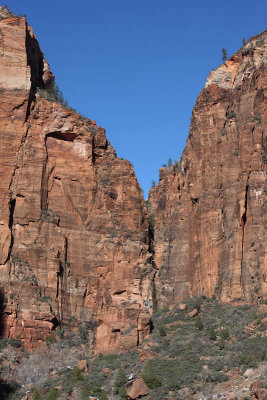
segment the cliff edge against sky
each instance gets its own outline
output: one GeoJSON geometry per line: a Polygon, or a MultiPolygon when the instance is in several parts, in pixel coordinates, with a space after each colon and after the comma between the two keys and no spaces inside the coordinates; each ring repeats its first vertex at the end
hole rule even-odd
{"type": "Polygon", "coordinates": [[[137,346],[150,331],[150,314],[158,307],[176,303],[190,296],[204,294],[208,296],[215,295],[224,302],[236,300],[256,303],[267,300],[266,230],[264,226],[266,215],[266,160],[266,31],[250,40],[244,47],[210,75],[193,111],[189,139],[178,165],[161,169],[159,185],[151,189],[149,200],[146,206],[131,164],[127,161],[119,159],[106,137],[105,130],[89,119],[82,116],[56,102],[50,101],[44,95],[53,84],[53,77],[35,36],[25,19],[7,14],[1,7],[0,36],[0,103],[0,174],[0,282],[3,294],[3,334],[8,337],[19,337],[29,349],[46,340],[51,332],[59,326],[83,326],[86,330],[95,329],[95,351],[127,350],[137,346]]]}

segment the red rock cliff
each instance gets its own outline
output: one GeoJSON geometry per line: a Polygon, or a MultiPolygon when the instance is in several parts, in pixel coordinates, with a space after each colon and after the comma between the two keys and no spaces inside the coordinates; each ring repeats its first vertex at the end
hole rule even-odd
{"type": "Polygon", "coordinates": [[[4,297],[3,334],[9,337],[20,337],[29,349],[33,343],[43,342],[57,325],[83,325],[88,328],[96,323],[96,350],[127,349],[135,346],[149,330],[149,316],[152,308],[151,283],[154,272],[151,266],[148,248],[148,226],[142,194],[131,164],[118,158],[106,138],[104,129],[96,126],[94,122],[40,96],[53,79],[52,75],[31,29],[23,18],[5,15],[0,24],[0,92],[0,139],[0,253],[1,285],[4,297]]]}
{"type": "Polygon", "coordinates": [[[150,330],[149,318],[153,307],[174,303],[192,295],[218,295],[223,302],[238,299],[253,302],[267,299],[267,281],[264,220],[266,213],[266,116],[266,32],[252,39],[228,61],[210,75],[193,111],[191,126],[186,148],[178,165],[161,169],[159,185],[151,189],[148,218],[141,191],[130,163],[117,158],[114,150],[106,139],[105,131],[90,120],[46,98],[54,78],[32,31],[24,19],[13,16],[0,7],[0,136],[0,288],[3,294],[2,334],[9,337],[19,337],[30,348],[46,340],[52,330],[59,326],[76,327],[81,324],[88,330],[96,326],[96,352],[134,348],[150,330]]]}
{"type": "Polygon", "coordinates": [[[162,168],[160,172],[159,185],[151,189],[149,198],[151,218],[154,222],[154,242],[155,262],[159,271],[156,280],[157,296],[159,304],[163,305],[178,301],[188,296],[204,294],[208,296],[215,294],[223,301],[231,301],[237,299],[253,302],[267,300],[266,223],[266,150],[267,146],[266,135],[267,116],[266,107],[267,75],[267,31],[252,39],[239,51],[215,71],[211,72],[193,110],[190,131],[186,147],[178,164],[169,168],[162,168]]]}

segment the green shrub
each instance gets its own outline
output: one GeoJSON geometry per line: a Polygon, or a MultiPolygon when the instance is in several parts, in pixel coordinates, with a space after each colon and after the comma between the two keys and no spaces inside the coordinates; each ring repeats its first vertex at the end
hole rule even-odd
{"type": "Polygon", "coordinates": [[[48,400],[54,400],[58,399],[59,395],[59,393],[57,389],[53,388],[47,393],[47,394],[45,399],[48,400]]]}
{"type": "Polygon", "coordinates": [[[55,344],[57,341],[56,336],[53,334],[55,333],[51,333],[46,341],[48,344],[55,344]]]}
{"type": "Polygon", "coordinates": [[[40,96],[41,97],[45,98],[50,101],[52,102],[56,102],[68,108],[68,104],[67,100],[65,100],[62,92],[59,88],[59,86],[53,81],[48,87],[44,88],[38,88],[37,91],[40,96]]]}
{"type": "Polygon", "coordinates": [[[172,376],[167,379],[167,385],[169,390],[179,390],[181,387],[181,385],[178,379],[177,378],[177,377],[172,376]]]}
{"type": "Polygon", "coordinates": [[[79,382],[84,380],[84,377],[82,373],[78,367],[75,367],[73,370],[71,375],[69,379],[68,380],[68,384],[71,386],[77,384],[79,382]]]}
{"type": "Polygon", "coordinates": [[[161,386],[161,381],[157,375],[155,371],[154,367],[150,359],[146,364],[143,372],[142,377],[149,388],[153,389],[154,388],[161,386]]]}
{"type": "Polygon", "coordinates": [[[159,331],[159,335],[163,337],[167,335],[166,329],[165,325],[161,324],[163,325],[160,325],[158,329],[159,331]]]}
{"type": "Polygon", "coordinates": [[[79,335],[83,343],[85,343],[87,340],[87,330],[85,326],[83,325],[79,325],[78,332],[79,330],[79,335]]]}
{"type": "Polygon", "coordinates": [[[41,400],[41,397],[36,388],[35,390],[34,388],[32,400],[41,400]]]}
{"type": "Polygon", "coordinates": [[[196,309],[199,313],[201,310],[201,298],[199,297],[200,298],[195,298],[193,301],[192,305],[194,309],[196,309]]]}
{"type": "Polygon", "coordinates": [[[230,336],[229,332],[227,328],[222,328],[220,331],[220,337],[225,340],[229,340],[230,336]]]}
{"type": "Polygon", "coordinates": [[[164,338],[163,341],[163,347],[166,348],[169,346],[170,346],[170,340],[166,338],[164,338]]]}
{"type": "Polygon", "coordinates": [[[201,319],[200,315],[197,315],[195,322],[195,326],[198,330],[202,330],[204,326],[203,323],[202,319],[201,319]]]}
{"type": "Polygon", "coordinates": [[[0,349],[1,349],[9,345],[13,347],[18,348],[22,347],[23,349],[23,342],[21,342],[21,340],[17,338],[1,338],[0,336],[0,349]]]}
{"type": "Polygon", "coordinates": [[[91,397],[96,397],[100,400],[108,400],[108,398],[106,392],[100,387],[98,383],[93,383],[95,384],[87,384],[84,388],[81,395],[81,400],[87,400],[91,397]]]}
{"type": "Polygon", "coordinates": [[[125,399],[126,397],[126,390],[125,386],[121,386],[119,390],[119,396],[121,399],[125,399]]]}
{"type": "Polygon", "coordinates": [[[228,120],[236,118],[236,115],[234,111],[230,111],[227,115],[226,117],[227,119],[228,120]]]}
{"type": "Polygon", "coordinates": [[[215,341],[217,337],[216,338],[216,333],[214,329],[212,328],[211,328],[207,330],[207,332],[209,339],[215,341]]]}
{"type": "Polygon", "coordinates": [[[116,378],[114,384],[114,390],[115,394],[118,394],[121,388],[122,386],[123,388],[127,381],[127,377],[125,371],[121,368],[119,368],[117,372],[116,378]]]}
{"type": "Polygon", "coordinates": [[[261,125],[261,117],[257,114],[255,114],[252,118],[252,122],[256,122],[256,125],[259,125],[257,126],[261,125]]]}
{"type": "Polygon", "coordinates": [[[228,56],[227,57],[227,52],[225,48],[223,48],[222,51],[222,60],[225,61],[227,60],[228,56]]]}
{"type": "Polygon", "coordinates": [[[44,296],[40,298],[40,301],[43,302],[47,302],[47,303],[51,302],[51,297],[47,296],[44,296]]]}
{"type": "Polygon", "coordinates": [[[178,161],[174,163],[174,169],[179,172],[182,173],[183,172],[181,164],[181,161],[178,161]]]}
{"type": "Polygon", "coordinates": [[[218,346],[220,350],[223,350],[225,347],[225,339],[221,337],[218,342],[218,346]]]}
{"type": "Polygon", "coordinates": [[[23,346],[23,344],[20,339],[16,338],[10,338],[9,337],[8,342],[12,347],[18,348],[22,346],[23,346]]]}

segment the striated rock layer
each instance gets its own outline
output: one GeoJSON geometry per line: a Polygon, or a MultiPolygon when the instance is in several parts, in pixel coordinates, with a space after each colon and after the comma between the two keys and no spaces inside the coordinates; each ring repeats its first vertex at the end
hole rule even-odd
{"type": "Polygon", "coordinates": [[[96,126],[95,122],[88,119],[40,96],[51,83],[53,78],[33,33],[23,17],[6,16],[0,23],[0,92],[0,175],[0,283],[4,296],[2,333],[8,337],[19,337],[29,348],[46,340],[52,330],[59,325],[75,326],[82,324],[85,329],[96,327],[96,351],[129,349],[137,345],[150,328],[149,317],[152,309],[151,286],[155,272],[151,266],[148,242],[148,224],[141,190],[130,163],[118,158],[106,138],[104,129],[96,126]]]}
{"type": "Polygon", "coordinates": [[[83,331],[95,329],[95,352],[119,351],[134,348],[150,330],[150,316],[153,308],[175,303],[189,296],[204,294],[208,296],[215,294],[223,301],[243,300],[251,302],[267,300],[267,273],[265,249],[266,237],[266,218],[266,141],[266,32],[252,39],[228,61],[210,75],[193,111],[191,128],[186,148],[180,161],[176,166],[161,169],[159,185],[151,189],[147,210],[131,164],[127,161],[119,159],[105,136],[105,130],[92,121],[49,99],[54,78],[44,58],[32,29],[27,24],[24,18],[18,18],[0,6],[0,244],[0,333],[7,337],[19,337],[29,349],[46,340],[52,331],[60,326],[74,328],[82,325],[83,331]]]}
{"type": "Polygon", "coordinates": [[[266,219],[266,161],[267,142],[266,137],[267,115],[266,99],[267,85],[267,30],[252,39],[238,52],[216,70],[211,72],[193,110],[190,131],[186,147],[179,162],[174,167],[160,169],[159,185],[150,190],[149,201],[150,217],[154,226],[154,255],[156,265],[159,271],[156,280],[156,291],[159,304],[164,305],[176,302],[186,297],[203,294],[209,296],[216,295],[223,301],[244,300],[252,303],[267,300],[266,219]]]}

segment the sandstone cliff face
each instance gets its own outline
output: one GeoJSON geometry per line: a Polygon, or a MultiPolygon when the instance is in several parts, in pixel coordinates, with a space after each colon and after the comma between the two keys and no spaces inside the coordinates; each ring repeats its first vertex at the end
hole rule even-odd
{"type": "Polygon", "coordinates": [[[156,289],[159,305],[169,304],[181,300],[187,296],[203,294],[209,296],[216,295],[223,301],[242,300],[253,302],[267,300],[266,223],[266,150],[267,146],[266,133],[267,118],[266,105],[267,77],[267,31],[251,39],[247,44],[220,67],[209,75],[205,87],[198,98],[192,115],[190,132],[186,147],[179,163],[175,166],[160,169],[159,185],[152,188],[149,195],[151,219],[154,219],[154,255],[157,268],[156,289]]]}
{"type": "Polygon", "coordinates": [[[142,194],[131,165],[128,161],[120,160],[106,138],[104,129],[96,126],[94,122],[40,96],[37,87],[45,88],[53,78],[33,33],[24,18],[10,17],[0,21],[0,91],[0,133],[1,137],[0,154],[0,253],[1,285],[4,297],[3,334],[8,337],[19,337],[29,348],[47,339],[51,331],[59,325],[77,326],[82,323],[85,329],[96,326],[96,350],[106,351],[133,348],[149,330],[149,318],[152,307],[151,288],[154,272],[151,266],[148,244],[148,224],[142,194]]]}
{"type": "Polygon", "coordinates": [[[193,111],[190,132],[186,148],[178,165],[161,169],[159,185],[151,189],[147,212],[132,166],[128,161],[118,159],[105,134],[105,130],[92,121],[43,97],[54,78],[40,49],[34,33],[25,20],[6,13],[5,9],[0,8],[0,174],[0,288],[3,296],[2,334],[8,337],[19,337],[29,349],[46,340],[51,332],[59,326],[74,328],[82,325],[85,330],[95,329],[95,352],[117,351],[135,347],[150,330],[150,315],[154,307],[175,303],[189,296],[204,294],[208,296],[215,294],[223,301],[241,300],[255,302],[267,299],[266,234],[264,228],[266,209],[266,117],[266,32],[254,38],[228,61],[210,75],[193,111]]]}

